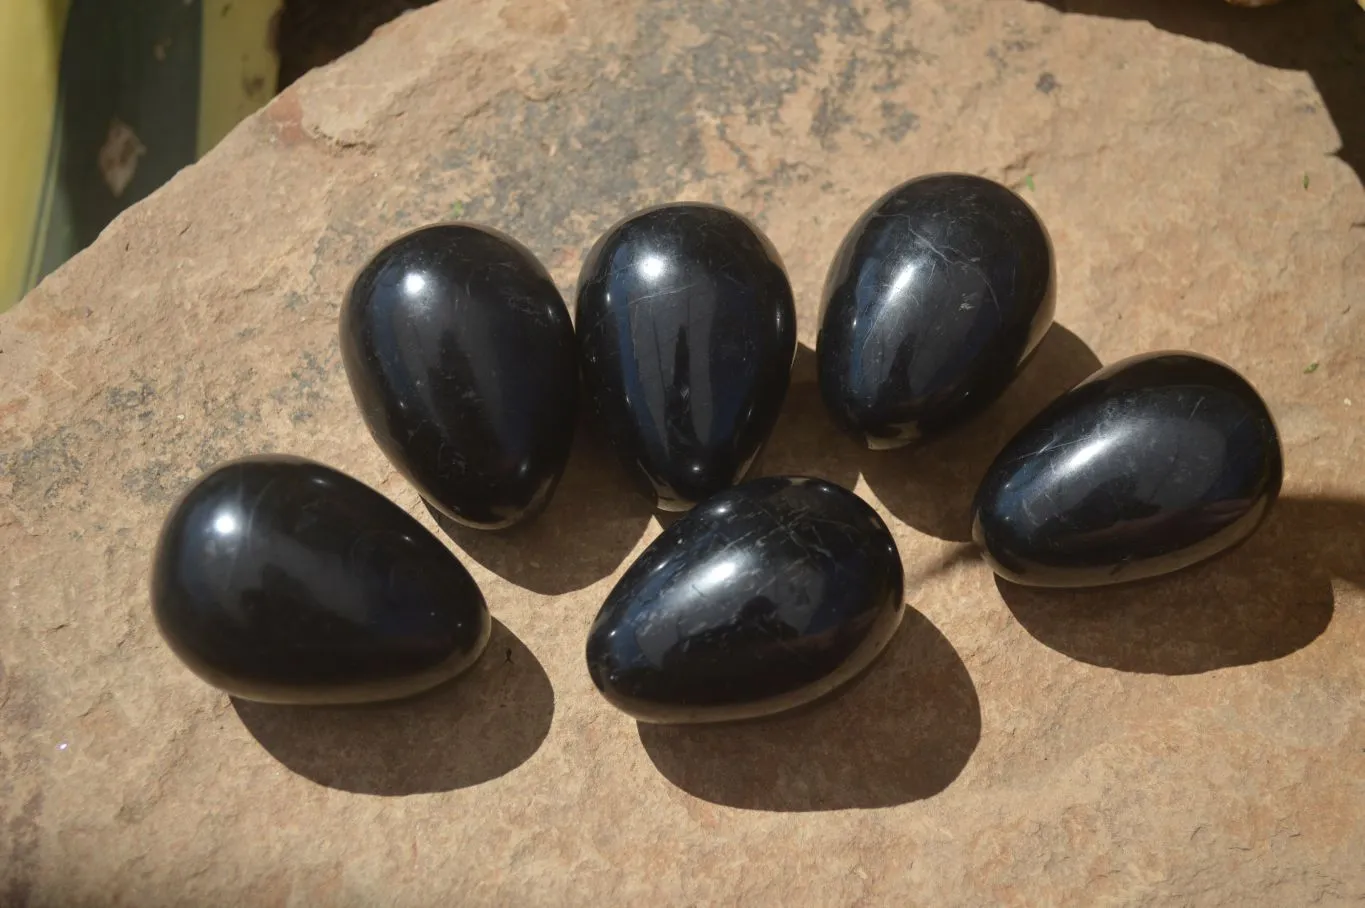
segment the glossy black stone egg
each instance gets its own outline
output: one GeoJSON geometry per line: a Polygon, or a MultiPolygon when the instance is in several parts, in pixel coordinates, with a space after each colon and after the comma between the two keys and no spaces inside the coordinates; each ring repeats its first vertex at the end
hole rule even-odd
{"type": "Polygon", "coordinates": [[[793,294],[777,252],[756,227],[731,210],[703,204],[675,204],[644,210],[617,224],[598,241],[584,264],[578,285],[576,315],[585,392],[592,414],[637,485],[664,510],[683,510],[742,479],[772,430],[787,390],[796,342],[793,294]]]}
{"type": "Polygon", "coordinates": [[[234,696],[257,701],[303,704],[350,703],[394,699],[417,693],[456,676],[477,659],[488,639],[492,625],[483,597],[471,576],[446,547],[403,510],[362,483],[331,468],[299,458],[274,455],[249,458],[222,465],[201,478],[178,502],[163,526],[152,572],[152,606],[159,629],[172,650],[200,678],[234,696]]]}
{"type": "Polygon", "coordinates": [[[456,521],[475,528],[500,529],[534,516],[548,502],[566,465],[574,432],[578,382],[575,339],[568,311],[548,273],[527,249],[496,230],[467,224],[439,224],[407,233],[381,250],[355,277],[342,308],[340,334],[342,359],[357,404],[374,439],[395,466],[431,505],[456,521]]]}
{"type": "Polygon", "coordinates": [[[887,193],[862,215],[843,242],[827,275],[816,350],[821,397],[835,422],[873,448],[894,448],[948,429],[984,409],[1003,391],[1051,325],[1055,303],[1054,261],[1050,239],[1041,221],[1019,196],[991,180],[964,174],[938,174],[912,180],[887,193]]]}
{"type": "Polygon", "coordinates": [[[1219,362],[1189,353],[1155,353],[1132,358],[1102,369],[1047,407],[1008,444],[988,471],[976,497],[973,535],[997,574],[1019,584],[1054,587],[1099,586],[1162,575],[1200,562],[1243,541],[1257,529],[1276,499],[1282,482],[1282,452],[1276,427],[1263,400],[1243,377],[1219,362]]]}
{"type": "Polygon", "coordinates": [[[663,723],[715,722],[764,716],[804,704],[832,691],[864,669],[889,641],[902,619],[903,572],[895,542],[875,511],[850,491],[819,479],[768,477],[743,483],[704,501],[662,533],[630,567],[607,598],[590,631],[586,658],[593,682],[610,702],[640,721],[663,723]]]}

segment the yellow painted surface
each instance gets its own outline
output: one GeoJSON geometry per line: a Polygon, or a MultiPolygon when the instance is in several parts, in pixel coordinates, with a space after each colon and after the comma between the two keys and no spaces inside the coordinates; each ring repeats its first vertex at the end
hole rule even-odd
{"type": "Polygon", "coordinates": [[[269,37],[271,20],[280,6],[280,0],[203,0],[200,108],[197,138],[198,153],[202,156],[238,123],[274,96],[279,64],[269,37]]]}
{"type": "Polygon", "coordinates": [[[3,0],[0,4],[0,130],[0,312],[17,301],[25,281],[31,243],[42,222],[44,179],[52,136],[61,46],[70,0],[3,0]]]}

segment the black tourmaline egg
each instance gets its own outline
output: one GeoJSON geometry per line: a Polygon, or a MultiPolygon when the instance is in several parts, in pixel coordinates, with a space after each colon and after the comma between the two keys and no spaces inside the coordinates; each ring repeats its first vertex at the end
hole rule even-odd
{"type": "Polygon", "coordinates": [[[465,224],[440,224],[407,233],[383,249],[359,272],[348,292],[341,316],[341,354],[352,390],[370,432],[387,457],[431,505],[458,522],[477,528],[504,528],[535,515],[549,500],[566,464],[574,431],[578,372],[575,341],[568,311],[550,276],[529,251],[511,238],[488,228],[465,224]]]}
{"type": "Polygon", "coordinates": [[[884,195],[859,219],[841,245],[827,277],[817,347],[818,373],[822,397],[834,421],[875,449],[896,447],[949,428],[985,408],[1002,392],[1051,325],[1055,300],[1053,256],[1049,236],[1037,216],[1017,194],[987,179],[963,174],[939,174],[912,180],[884,195]]]}
{"type": "Polygon", "coordinates": [[[973,536],[998,574],[1019,584],[1054,587],[1094,586],[1158,576],[1198,563],[1248,538],[1262,522],[1278,495],[1282,478],[1282,455],[1277,430],[1265,403],[1245,379],[1220,362],[1187,353],[1156,353],[1132,358],[1102,369],[1047,407],[1008,444],[988,471],[976,497],[973,536]]]}
{"type": "Polygon", "coordinates": [[[776,250],[754,225],[730,210],[703,204],[674,204],[639,212],[615,226],[596,243],[582,269],[577,296],[577,326],[586,396],[592,413],[637,485],[664,510],[683,510],[742,479],[773,428],[787,389],[796,343],[793,294],[776,250]]]}
{"type": "Polygon", "coordinates": [[[626,572],[600,609],[586,645],[591,679],[610,702],[640,721],[667,723],[723,721],[768,715],[812,701],[854,677],[882,650],[902,620],[903,573],[898,551],[888,529],[873,509],[848,490],[819,479],[770,477],[747,482],[707,499],[664,531],[626,572]]]}
{"type": "Polygon", "coordinates": [[[168,645],[197,676],[234,696],[266,702],[306,704],[354,703],[399,698],[428,689],[459,674],[477,659],[490,635],[491,619],[474,580],[448,549],[402,509],[357,480],[318,463],[287,456],[261,456],[223,464],[199,480],[174,507],[163,528],[152,572],[152,605],[157,624],[168,645]]]}

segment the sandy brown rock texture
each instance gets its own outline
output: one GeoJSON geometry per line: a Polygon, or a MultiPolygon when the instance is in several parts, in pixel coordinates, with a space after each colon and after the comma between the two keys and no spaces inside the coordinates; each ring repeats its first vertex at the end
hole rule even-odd
{"type": "Polygon", "coordinates": [[[199,163],[122,217],[0,323],[0,905],[1193,905],[1334,905],[1365,901],[1365,193],[1361,186],[1365,16],[1351,0],[1296,0],[1258,11],[1210,2],[711,2],[448,0],[397,20],[355,53],[302,79],[199,163]],[[379,244],[421,223],[462,215],[525,240],[569,293],[583,254],[603,228],[640,205],[675,199],[720,200],[756,218],[783,253],[797,294],[802,344],[813,345],[820,282],[841,236],[867,204],[899,180],[938,169],[978,172],[1017,187],[1050,225],[1059,261],[1058,326],[1006,399],[966,430],[913,452],[865,453],[836,435],[819,406],[808,348],[761,471],[813,473],[857,488],[890,520],[906,563],[910,617],[885,657],[840,698],[793,716],[730,729],[641,728],[609,708],[590,686],[582,650],[588,624],[613,582],[659,527],[597,446],[584,435],[550,511],[514,537],[462,534],[453,542],[483,587],[498,623],[489,653],[463,681],[406,705],[309,711],[235,703],[194,679],[163,646],[150,619],[146,577],[159,524],[179,491],[220,459],[275,450],[321,459],[370,483],[434,527],[418,499],[373,446],[352,403],[337,353],[337,310],[350,275],[379,244]],[[1284,436],[1288,474],[1279,508],[1254,540],[1221,560],[1156,583],[1092,593],[1026,591],[999,584],[965,541],[970,493],[991,455],[1033,410],[1102,362],[1161,348],[1193,348],[1236,365],[1265,393],[1284,436]]]}

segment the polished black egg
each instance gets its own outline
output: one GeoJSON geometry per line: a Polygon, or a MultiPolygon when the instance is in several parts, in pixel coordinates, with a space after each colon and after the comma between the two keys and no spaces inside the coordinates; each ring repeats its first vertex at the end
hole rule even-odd
{"type": "Polygon", "coordinates": [[[903,572],[895,542],[877,513],[849,490],[815,478],[767,477],[746,482],[707,499],[667,528],[629,568],[607,598],[590,630],[586,653],[590,676],[608,701],[640,721],[664,723],[714,722],[763,716],[805,704],[837,688],[868,666],[893,635],[902,618],[903,572]]]}
{"type": "Polygon", "coordinates": [[[823,401],[835,422],[873,448],[892,448],[946,430],[982,410],[1002,392],[1051,325],[1055,301],[1053,253],[1047,231],[1027,203],[1005,187],[984,178],[963,174],[938,174],[911,180],[886,194],[860,217],[841,245],[827,275],[817,343],[818,378],[823,401]]]}
{"type": "Polygon", "coordinates": [[[1045,409],[1004,448],[986,474],[976,497],[973,534],[997,574],[1019,584],[1054,587],[1098,586],[1166,574],[1208,559],[1248,538],[1266,517],[1281,488],[1283,465],[1278,432],[1264,401],[1244,378],[1219,361],[1187,353],[1155,353],[1124,360],[1099,371],[1045,409]]]}
{"type": "Polygon", "coordinates": [[[549,274],[527,249],[507,236],[486,227],[457,223],[429,226],[401,236],[377,253],[355,277],[342,308],[340,331],[342,361],[356,401],[373,438],[394,465],[430,504],[457,522],[477,528],[500,529],[532,517],[547,504],[567,463],[575,425],[578,381],[575,340],[568,311],[549,274]]]}
{"type": "Polygon", "coordinates": [[[742,479],[771,432],[786,394],[796,346],[795,315],[792,291],[776,250],[754,225],[728,209],[704,204],[673,204],[636,213],[610,229],[592,249],[582,269],[577,293],[576,316],[585,392],[591,413],[639,488],[665,510],[683,510],[742,479]]]}
{"type": "Polygon", "coordinates": [[[230,694],[249,700],[299,704],[350,703],[392,699],[418,693],[458,675],[478,658],[490,635],[491,620],[478,586],[449,550],[406,512],[364,484],[326,466],[291,456],[260,456],[227,463],[205,474],[176,504],[163,527],[153,563],[151,597],[156,624],[169,646],[196,675],[230,694]]]}

